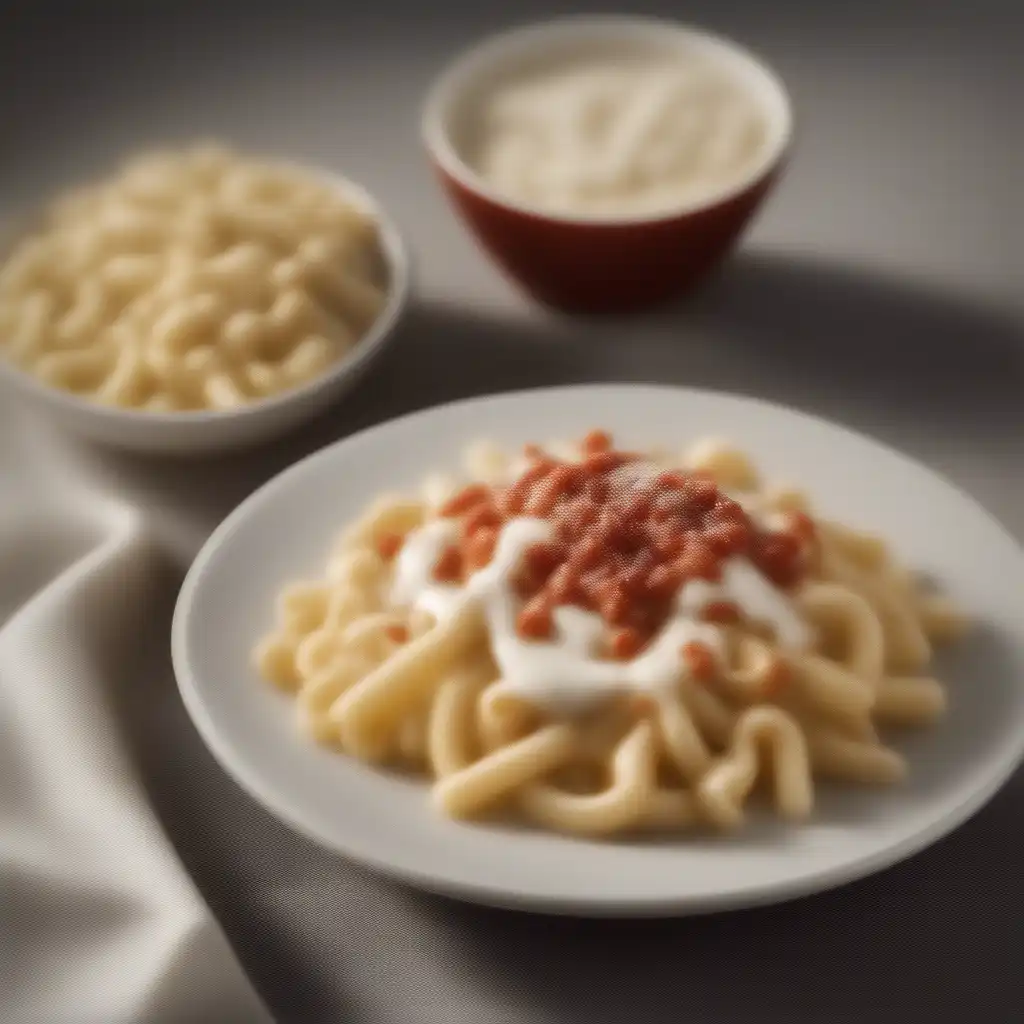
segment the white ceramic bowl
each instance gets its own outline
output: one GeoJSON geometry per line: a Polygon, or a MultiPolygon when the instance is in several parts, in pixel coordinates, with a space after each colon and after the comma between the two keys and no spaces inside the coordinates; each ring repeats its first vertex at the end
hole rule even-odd
{"type": "Polygon", "coordinates": [[[375,323],[348,354],[315,379],[294,389],[228,411],[211,410],[158,413],[105,406],[48,385],[0,357],[0,385],[67,430],[95,442],[121,449],[158,454],[196,455],[247,447],[284,433],[321,412],[356,383],[389,341],[408,300],[410,289],[410,264],[407,248],[396,225],[366,190],[347,179],[306,168],[303,169],[331,181],[348,200],[371,212],[379,224],[381,245],[388,273],[388,298],[375,323]]]}

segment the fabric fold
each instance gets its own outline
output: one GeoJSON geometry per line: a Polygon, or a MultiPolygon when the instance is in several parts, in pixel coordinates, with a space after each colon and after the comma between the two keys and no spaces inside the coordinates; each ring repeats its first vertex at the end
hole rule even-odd
{"type": "MultiPolygon", "coordinates": [[[[160,557],[139,516],[106,509],[102,540],[61,572],[0,627],[0,697],[3,707],[6,770],[0,786],[0,905],[11,952],[8,978],[0,987],[0,1018],[8,1024],[231,1024],[266,1024],[272,1020],[178,859],[150,805],[132,759],[119,706],[117,685],[147,686],[146,678],[115,679],[109,669],[144,628],[160,557]]],[[[19,550],[22,561],[33,553],[19,550]]]]}

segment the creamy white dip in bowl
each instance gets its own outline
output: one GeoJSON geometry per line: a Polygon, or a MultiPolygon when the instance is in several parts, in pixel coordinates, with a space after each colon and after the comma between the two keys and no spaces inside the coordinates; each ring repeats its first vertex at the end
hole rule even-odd
{"type": "Polygon", "coordinates": [[[637,308],[678,296],[693,286],[730,250],[779,176],[792,136],[792,110],[784,85],[764,63],[734,42],[676,23],[639,17],[584,15],[514,29],[483,41],[455,60],[432,87],[422,116],[423,139],[445,190],[474,235],[505,272],[536,299],[562,309],[592,312],[637,308]]]}

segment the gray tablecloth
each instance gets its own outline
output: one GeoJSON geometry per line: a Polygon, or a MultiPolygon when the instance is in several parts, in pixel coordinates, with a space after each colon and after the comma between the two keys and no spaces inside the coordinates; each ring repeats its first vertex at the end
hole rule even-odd
{"type": "Polygon", "coordinates": [[[903,448],[973,493],[1023,539],[1024,308],[1017,293],[1024,248],[1019,232],[1020,134],[1014,107],[1024,90],[1019,48],[1024,15],[997,16],[995,4],[863,4],[842,15],[836,5],[694,0],[673,12],[741,38],[774,62],[792,89],[800,123],[798,152],[780,191],[727,271],[686,307],[652,317],[590,324],[547,316],[522,301],[480,256],[442,203],[418,149],[415,120],[426,84],[446,57],[487,27],[552,13],[538,2],[469,5],[378,2],[355,14],[344,5],[139,5],[81,4],[76,14],[43,2],[9,21],[0,68],[0,208],[4,213],[106,165],[121,151],[169,137],[214,135],[343,170],[375,191],[406,230],[418,263],[418,297],[391,355],[354,395],[310,429],[268,450],[200,465],[154,464],[51,438],[83,473],[146,508],[173,560],[134,704],[137,756],[165,828],[270,1007],[281,1021],[424,1022],[727,1022],[924,1021],[937,1014],[1002,1023],[1024,1018],[1022,859],[1024,779],[1019,775],[977,818],[931,850],[872,879],[776,909],[665,923],[579,922],[481,910],[414,893],[322,851],[277,823],[236,788],[209,757],[181,708],[167,658],[167,628],[180,573],[213,525],[252,488],[308,450],[394,414],[464,395],[589,379],[676,382],[755,394],[825,415],[903,448]]]}

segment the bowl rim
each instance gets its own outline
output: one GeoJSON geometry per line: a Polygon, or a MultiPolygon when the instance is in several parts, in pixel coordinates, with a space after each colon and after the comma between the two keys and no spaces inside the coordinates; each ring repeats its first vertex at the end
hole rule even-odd
{"type": "Polygon", "coordinates": [[[396,222],[381,203],[360,183],[338,172],[290,160],[272,160],[275,166],[289,168],[326,183],[371,215],[377,224],[381,251],[386,263],[388,278],[386,300],[376,319],[351,350],[320,374],[297,387],[229,409],[212,409],[164,411],[105,405],[88,398],[45,383],[0,354],[0,381],[43,403],[48,403],[67,414],[100,421],[111,427],[141,425],[156,431],[257,419],[326,391],[371,360],[391,336],[407,304],[411,290],[411,258],[409,248],[396,222]]]}
{"type": "Polygon", "coordinates": [[[420,139],[437,166],[461,187],[517,215],[560,224],[585,227],[616,228],[672,222],[720,206],[744,194],[777,171],[791,148],[796,129],[792,97],[778,73],[760,56],[742,44],[722,34],[681,21],[654,16],[619,14],[572,14],[539,21],[521,23],[489,35],[458,53],[441,71],[430,86],[420,112],[420,139]],[[750,171],[728,185],[705,196],[644,214],[600,215],[555,211],[518,200],[492,187],[458,154],[444,121],[448,108],[471,88],[479,72],[532,40],[541,45],[572,37],[573,33],[590,34],[612,38],[617,31],[652,40],[671,34],[676,40],[695,42],[748,67],[778,100],[778,135],[750,171]]]}

